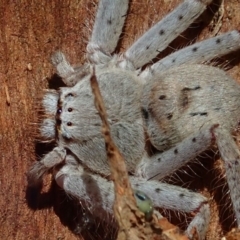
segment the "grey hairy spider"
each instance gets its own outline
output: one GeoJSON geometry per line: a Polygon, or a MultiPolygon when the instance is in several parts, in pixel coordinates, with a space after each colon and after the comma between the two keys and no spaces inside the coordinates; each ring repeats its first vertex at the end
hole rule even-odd
{"type": "Polygon", "coordinates": [[[210,212],[208,201],[204,196],[180,187],[158,181],[174,172],[204,151],[216,143],[225,165],[226,177],[237,223],[240,228],[240,190],[239,185],[240,167],[239,150],[231,135],[239,120],[240,112],[240,86],[222,70],[215,67],[203,65],[202,63],[236,50],[240,48],[240,35],[238,31],[233,31],[191,45],[173,53],[142,70],[142,67],[148,63],[162,51],[196,19],[202,14],[211,0],[186,0],[150,29],[122,54],[114,54],[123,27],[129,4],[127,0],[100,0],[98,9],[91,37],[87,46],[87,61],[80,67],[72,67],[62,53],[58,52],[53,55],[52,62],[66,85],[58,90],[50,90],[43,96],[43,106],[47,117],[43,120],[40,130],[43,137],[47,140],[53,140],[57,143],[55,148],[32,166],[28,174],[29,185],[37,185],[51,168],[57,183],[64,191],[86,204],[95,216],[111,215],[114,197],[113,184],[109,179],[110,172],[106,156],[104,139],[101,133],[101,120],[95,107],[89,80],[92,74],[92,66],[95,66],[97,78],[107,111],[112,136],[124,157],[128,168],[132,187],[147,194],[153,201],[153,206],[196,214],[185,231],[191,238],[193,229],[196,229],[200,239],[204,239],[209,222],[210,212]],[[153,154],[146,152],[146,139],[159,151],[153,154]]]}

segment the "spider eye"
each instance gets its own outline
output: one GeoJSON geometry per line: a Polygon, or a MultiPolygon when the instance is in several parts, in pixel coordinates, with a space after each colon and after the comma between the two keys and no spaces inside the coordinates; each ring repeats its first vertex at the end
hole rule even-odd
{"type": "Polygon", "coordinates": [[[72,108],[68,108],[68,112],[72,112],[73,109],[72,108]]]}
{"type": "Polygon", "coordinates": [[[62,108],[58,108],[57,110],[57,114],[61,114],[62,112],[62,108]]]}
{"type": "Polygon", "coordinates": [[[67,122],[67,126],[72,126],[72,122],[67,122]]]}

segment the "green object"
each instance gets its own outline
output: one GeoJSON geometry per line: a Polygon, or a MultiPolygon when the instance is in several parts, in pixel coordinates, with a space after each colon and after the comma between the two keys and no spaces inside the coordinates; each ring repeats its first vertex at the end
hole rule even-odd
{"type": "Polygon", "coordinates": [[[134,195],[136,200],[137,206],[141,212],[143,212],[145,215],[146,220],[151,220],[153,212],[153,204],[151,199],[143,192],[138,190],[134,190],[134,195]]]}

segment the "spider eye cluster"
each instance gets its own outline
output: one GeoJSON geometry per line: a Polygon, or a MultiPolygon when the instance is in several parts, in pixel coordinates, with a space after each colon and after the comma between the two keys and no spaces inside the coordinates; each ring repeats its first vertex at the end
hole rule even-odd
{"type": "Polygon", "coordinates": [[[59,133],[63,138],[67,139],[71,139],[71,134],[69,132],[70,128],[68,128],[73,126],[73,123],[69,114],[67,113],[73,113],[74,109],[72,105],[67,107],[67,103],[71,102],[75,97],[75,93],[71,92],[70,93],[68,88],[62,88],[58,91],[56,91],[57,94],[53,96],[51,92],[51,94],[47,94],[45,95],[43,103],[45,111],[50,115],[49,117],[51,120],[51,126],[46,129],[46,125],[50,125],[49,124],[48,122],[47,124],[45,119],[42,126],[43,131],[42,132],[43,137],[47,137],[53,139],[58,139],[59,133]],[[51,132],[49,133],[47,135],[46,130],[51,132]],[[51,108],[48,106],[51,105],[51,108]]]}

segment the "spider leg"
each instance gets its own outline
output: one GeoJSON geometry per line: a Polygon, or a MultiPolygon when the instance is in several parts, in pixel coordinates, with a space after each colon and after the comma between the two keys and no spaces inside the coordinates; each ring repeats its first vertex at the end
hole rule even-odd
{"type": "Polygon", "coordinates": [[[90,69],[88,64],[84,64],[84,65],[78,67],[74,67],[70,64],[65,56],[61,51],[58,51],[54,53],[51,58],[52,63],[56,69],[57,73],[62,79],[63,82],[69,87],[74,86],[80,80],[87,75],[90,74],[90,69]]]}
{"type": "Polygon", "coordinates": [[[52,151],[45,155],[41,160],[41,161],[36,162],[30,169],[27,176],[28,178],[28,182],[29,186],[36,186],[41,183],[43,176],[52,168],[57,165],[61,163],[65,160],[66,155],[66,151],[64,148],[56,147],[52,150],[52,151]]]}
{"type": "Polygon", "coordinates": [[[226,130],[222,128],[219,128],[214,130],[214,134],[216,137],[216,141],[222,158],[225,164],[226,177],[228,184],[230,192],[230,195],[232,200],[233,208],[237,222],[238,227],[240,228],[240,191],[239,187],[240,177],[240,153],[239,149],[230,133],[226,130]]]}
{"type": "MultiPolygon", "coordinates": [[[[88,58],[92,63],[99,64],[108,62],[111,58],[110,55],[115,49],[120,36],[125,19],[128,8],[128,0],[101,0],[99,3],[97,14],[92,34],[90,41],[87,46],[88,58]]],[[[83,76],[90,73],[89,67],[87,64],[77,68],[72,67],[62,52],[58,51],[52,57],[52,62],[56,69],[58,74],[63,80],[64,83],[68,86],[74,86],[79,80],[83,76]]]]}
{"type": "Polygon", "coordinates": [[[163,71],[167,70],[172,67],[178,66],[184,64],[194,64],[203,63],[211,60],[217,57],[220,57],[237,50],[240,49],[240,35],[239,31],[232,31],[197,43],[196,43],[182,49],[171,54],[159,61],[154,64],[150,67],[143,71],[141,75],[146,79],[150,78],[154,75],[160,74],[163,71]]]}
{"type": "Polygon", "coordinates": [[[181,167],[187,164],[190,160],[195,158],[202,152],[208,149],[212,144],[214,139],[213,130],[218,125],[213,125],[213,126],[201,128],[199,132],[193,134],[183,140],[174,147],[162,153],[156,154],[150,157],[145,154],[142,160],[139,164],[137,169],[136,174],[148,179],[161,179],[173,173],[181,167]]]}
{"type": "Polygon", "coordinates": [[[133,188],[139,190],[143,192],[150,197],[153,202],[154,206],[157,207],[179,211],[187,213],[194,213],[194,217],[188,226],[186,232],[191,238],[195,228],[198,234],[199,238],[204,240],[210,218],[210,212],[209,205],[206,198],[202,195],[177,186],[172,185],[152,180],[148,181],[140,178],[132,177],[130,179],[133,188]]]}
{"type": "MultiPolygon", "coordinates": [[[[81,201],[81,203],[89,209],[93,215],[105,220],[108,221],[107,217],[111,217],[113,213],[114,191],[113,182],[107,180],[99,175],[86,172],[80,165],[73,164],[74,158],[67,154],[66,160],[66,164],[56,173],[55,178],[57,183],[64,191],[72,196],[74,196],[81,201]]],[[[174,186],[156,181],[148,181],[142,178],[130,177],[131,184],[134,189],[142,191],[150,197],[156,207],[160,207],[179,211],[183,211],[187,213],[194,213],[195,215],[187,230],[190,237],[194,227],[202,240],[204,238],[207,228],[209,220],[209,207],[206,198],[199,194],[180,187],[174,186]]]]}
{"type": "Polygon", "coordinates": [[[114,198],[113,186],[113,182],[109,181],[97,174],[90,173],[83,168],[77,161],[74,156],[70,155],[66,155],[66,164],[59,170],[55,171],[55,179],[58,185],[68,194],[75,197],[80,200],[82,204],[89,208],[89,209],[93,214],[101,217],[102,214],[106,214],[112,213],[112,209],[114,198]]]}
{"type": "Polygon", "coordinates": [[[55,67],[59,76],[63,78],[67,78],[73,74],[74,73],[74,69],[67,60],[65,56],[61,51],[58,51],[54,53],[51,58],[52,63],[55,67]]]}
{"type": "Polygon", "coordinates": [[[185,30],[189,27],[190,24],[194,22],[202,13],[206,9],[207,5],[213,1],[211,0],[204,0],[200,1],[196,0],[186,0],[181,4],[174,10],[150,29],[141,37],[128,49],[124,55],[126,61],[130,61],[136,69],[141,67],[150,61],[155,57],[162,51],[178,36],[185,30]]]}
{"type": "Polygon", "coordinates": [[[104,61],[103,59],[107,60],[107,56],[109,56],[115,49],[119,39],[128,9],[128,0],[101,0],[99,3],[98,9],[93,29],[92,35],[90,41],[87,46],[88,57],[90,61],[96,64],[101,63],[104,61]]]}

